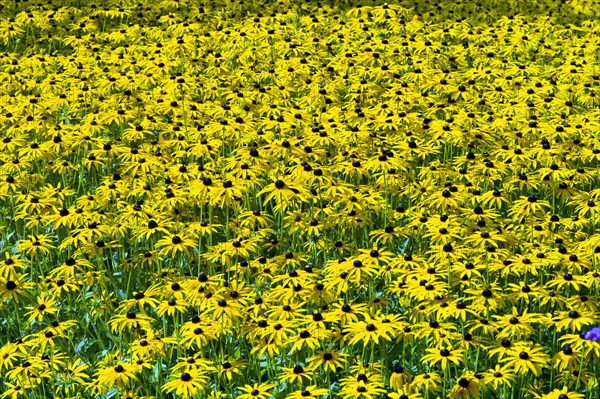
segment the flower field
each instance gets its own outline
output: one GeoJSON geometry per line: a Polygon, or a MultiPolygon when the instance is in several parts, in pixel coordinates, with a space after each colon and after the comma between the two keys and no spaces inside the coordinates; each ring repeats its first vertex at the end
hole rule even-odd
{"type": "Polygon", "coordinates": [[[528,399],[600,399],[600,329],[600,264],[600,44],[599,3],[591,0],[381,1],[240,1],[236,0],[78,1],[0,1],[0,399],[45,398],[435,399],[439,398],[528,399]]]}

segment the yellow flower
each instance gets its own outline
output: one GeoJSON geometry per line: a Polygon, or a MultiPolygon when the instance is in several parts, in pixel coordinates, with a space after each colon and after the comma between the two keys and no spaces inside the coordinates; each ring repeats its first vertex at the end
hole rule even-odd
{"type": "Polygon", "coordinates": [[[52,243],[52,236],[45,234],[40,235],[31,235],[28,240],[20,240],[18,246],[19,250],[26,254],[28,256],[35,257],[39,255],[48,255],[52,249],[56,248],[52,243]]]}
{"type": "Polygon", "coordinates": [[[516,345],[509,353],[508,357],[502,359],[506,367],[512,367],[515,373],[522,375],[526,374],[530,372],[534,375],[537,376],[541,375],[543,367],[547,367],[551,358],[547,354],[543,352],[543,348],[539,345],[527,346],[516,345]]]}
{"type": "Polygon", "coordinates": [[[321,367],[330,372],[335,373],[338,367],[343,367],[346,363],[345,358],[349,355],[344,353],[328,349],[318,351],[315,355],[308,359],[309,364],[311,369],[316,369],[321,367]]]}
{"type": "Polygon", "coordinates": [[[153,319],[151,317],[131,311],[129,311],[125,314],[117,315],[112,317],[108,324],[112,326],[113,331],[127,328],[132,329],[149,329],[150,323],[153,319]]]}
{"type": "Polygon", "coordinates": [[[159,304],[156,310],[159,316],[159,317],[163,317],[165,314],[169,316],[173,316],[176,312],[180,313],[184,313],[187,309],[190,304],[186,301],[179,299],[172,298],[159,304]]]}
{"type": "Polygon", "coordinates": [[[164,237],[157,242],[156,245],[160,249],[159,253],[162,255],[175,256],[179,253],[183,253],[189,257],[191,256],[190,248],[194,247],[196,246],[196,242],[184,234],[180,233],[175,235],[169,236],[164,237]]]}
{"type": "Polygon", "coordinates": [[[303,389],[295,391],[287,395],[285,399],[296,399],[307,398],[311,399],[328,394],[328,389],[319,388],[315,385],[311,385],[303,388],[303,389]]]}
{"type": "Polygon", "coordinates": [[[5,382],[6,388],[0,397],[0,398],[4,399],[8,398],[13,399],[17,399],[21,397],[26,397],[29,391],[34,390],[35,386],[27,382],[19,383],[12,384],[8,382],[5,382]]]}
{"type": "Polygon", "coordinates": [[[395,390],[400,390],[409,382],[410,378],[410,373],[406,370],[400,365],[398,364],[393,367],[389,382],[391,388],[395,390]]]}
{"type": "Polygon", "coordinates": [[[278,179],[273,183],[268,185],[261,190],[258,195],[268,194],[267,195],[264,200],[265,203],[275,200],[278,210],[285,211],[289,206],[293,200],[306,201],[304,190],[301,186],[298,186],[290,182],[286,183],[283,179],[278,179]]]}
{"type": "Polygon", "coordinates": [[[35,285],[32,283],[27,281],[27,276],[22,274],[14,280],[0,277],[0,295],[3,300],[11,300],[17,303],[19,302],[21,298],[27,296],[27,292],[35,285]]]}
{"type": "Polygon", "coordinates": [[[351,336],[349,343],[353,345],[361,341],[363,342],[363,346],[367,346],[371,342],[378,344],[384,340],[391,341],[391,330],[386,324],[367,316],[366,320],[348,324],[347,330],[351,336]]]}
{"type": "Polygon", "coordinates": [[[431,373],[426,373],[415,376],[412,382],[412,387],[419,390],[421,392],[438,392],[441,387],[442,380],[439,374],[429,372],[431,373]]]}
{"type": "Polygon", "coordinates": [[[192,369],[187,371],[177,374],[171,376],[171,380],[163,385],[161,389],[166,393],[175,392],[175,394],[180,395],[185,398],[195,397],[204,390],[208,383],[209,378],[201,373],[200,370],[192,369]]]}
{"type": "Polygon", "coordinates": [[[493,369],[490,369],[483,374],[483,382],[487,385],[492,387],[492,389],[496,390],[500,389],[505,386],[510,388],[515,379],[515,374],[507,367],[496,364],[493,369]]]}
{"type": "Polygon", "coordinates": [[[427,348],[426,350],[429,354],[422,357],[421,360],[423,362],[428,362],[432,366],[439,362],[443,371],[447,370],[448,365],[452,363],[456,365],[460,365],[463,355],[463,351],[459,349],[449,349],[445,348],[440,350],[436,349],[427,348]]]}
{"type": "Polygon", "coordinates": [[[449,397],[453,399],[462,398],[480,398],[479,385],[479,380],[475,377],[471,375],[466,375],[458,378],[457,382],[452,388],[449,393],[449,397]]]}
{"type": "Polygon", "coordinates": [[[125,363],[119,363],[113,366],[111,365],[104,367],[98,370],[95,375],[100,384],[101,384],[108,388],[111,388],[115,386],[120,387],[127,387],[134,381],[140,381],[136,375],[139,370],[138,366],[125,363]]]}
{"type": "Polygon", "coordinates": [[[357,383],[344,384],[341,389],[338,395],[345,399],[358,399],[362,398],[369,399],[373,399],[378,397],[385,392],[385,390],[375,385],[371,384],[366,384],[360,381],[356,382],[357,383]]]}
{"type": "Polygon", "coordinates": [[[288,381],[291,383],[303,383],[305,379],[310,381],[312,377],[312,370],[308,367],[304,367],[300,365],[295,366],[290,368],[282,368],[282,372],[280,376],[280,381],[285,382],[283,381],[288,381]]]}
{"type": "Polygon", "coordinates": [[[268,390],[276,386],[274,384],[255,384],[251,385],[247,385],[237,388],[244,393],[236,396],[241,399],[267,399],[269,396],[268,390]]]}
{"type": "Polygon", "coordinates": [[[573,399],[584,399],[585,395],[581,393],[571,391],[566,387],[561,388],[563,389],[555,389],[551,392],[541,397],[544,399],[564,399],[565,397],[573,399]]]}

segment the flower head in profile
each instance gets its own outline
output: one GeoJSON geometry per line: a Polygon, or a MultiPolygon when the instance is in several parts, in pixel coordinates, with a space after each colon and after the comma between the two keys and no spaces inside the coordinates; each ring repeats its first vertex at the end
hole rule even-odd
{"type": "Polygon", "coordinates": [[[448,396],[452,399],[463,399],[478,398],[480,397],[479,388],[479,380],[475,376],[471,375],[464,375],[459,377],[456,384],[452,388],[448,396]]]}

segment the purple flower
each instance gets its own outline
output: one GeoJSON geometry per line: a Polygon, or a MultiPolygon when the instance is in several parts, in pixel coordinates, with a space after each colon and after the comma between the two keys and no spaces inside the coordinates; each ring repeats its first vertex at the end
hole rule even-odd
{"type": "Polygon", "coordinates": [[[600,342],[600,327],[594,327],[586,333],[585,332],[584,339],[596,342],[596,341],[600,342]]]}

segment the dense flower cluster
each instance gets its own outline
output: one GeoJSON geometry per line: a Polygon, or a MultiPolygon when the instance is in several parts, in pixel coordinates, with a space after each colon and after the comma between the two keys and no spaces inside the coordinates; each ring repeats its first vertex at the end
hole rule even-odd
{"type": "Polygon", "coordinates": [[[349,4],[344,2],[185,0],[39,3],[23,0],[2,5],[0,23],[0,253],[0,398],[334,398],[350,399],[517,398],[576,399],[600,397],[600,342],[598,338],[600,274],[600,168],[600,26],[594,16],[599,7],[593,0],[463,1],[453,4],[431,1],[349,4]]]}

